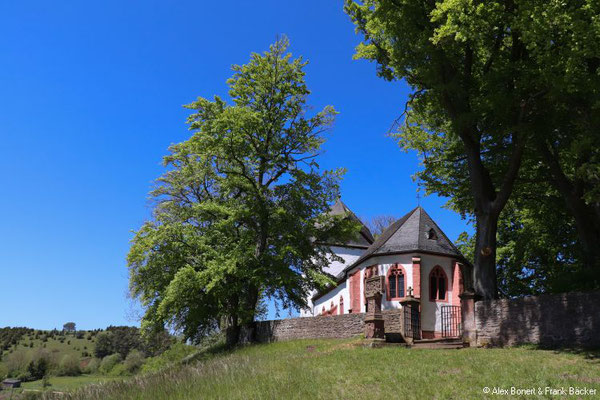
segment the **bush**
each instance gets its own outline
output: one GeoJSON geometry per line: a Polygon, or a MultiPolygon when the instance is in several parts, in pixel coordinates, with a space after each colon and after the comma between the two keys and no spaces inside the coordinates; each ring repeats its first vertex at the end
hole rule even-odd
{"type": "Polygon", "coordinates": [[[93,374],[97,373],[101,364],[101,360],[97,358],[92,358],[84,368],[84,372],[88,374],[93,374]]]}
{"type": "Polygon", "coordinates": [[[122,359],[119,353],[115,354],[113,354],[103,358],[99,368],[100,372],[106,374],[110,373],[117,364],[119,364],[122,359]]]}
{"type": "Polygon", "coordinates": [[[142,372],[150,372],[157,371],[167,366],[182,360],[186,357],[198,351],[196,347],[177,342],[159,356],[148,358],[142,368],[142,372]]]}
{"type": "Polygon", "coordinates": [[[111,376],[126,376],[131,375],[127,370],[124,364],[122,363],[118,363],[118,364],[114,366],[110,373],[111,376]]]}
{"type": "Polygon", "coordinates": [[[50,368],[50,364],[48,358],[44,357],[40,357],[31,361],[28,366],[27,371],[29,379],[34,380],[38,380],[44,378],[48,373],[50,368]]]}
{"type": "Polygon", "coordinates": [[[135,349],[130,351],[125,360],[124,363],[125,368],[128,372],[133,373],[137,372],[140,369],[144,362],[145,358],[141,351],[135,349]]]}
{"type": "Polygon", "coordinates": [[[75,356],[67,354],[61,360],[59,367],[59,371],[60,375],[67,376],[77,376],[81,374],[81,370],[80,366],[79,361],[75,356]]]}
{"type": "Polygon", "coordinates": [[[3,380],[8,377],[8,369],[4,364],[0,363],[0,381],[3,380]]]}
{"type": "Polygon", "coordinates": [[[5,358],[3,362],[6,367],[8,371],[7,375],[11,377],[17,377],[25,373],[27,370],[29,359],[26,352],[22,350],[9,353],[5,358]]]}

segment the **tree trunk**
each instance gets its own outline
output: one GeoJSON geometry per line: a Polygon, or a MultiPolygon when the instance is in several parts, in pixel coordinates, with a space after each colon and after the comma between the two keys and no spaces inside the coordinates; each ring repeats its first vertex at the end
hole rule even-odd
{"type": "Polygon", "coordinates": [[[241,328],[239,324],[237,316],[231,316],[227,318],[225,331],[226,335],[226,347],[232,347],[238,344],[240,336],[241,328]]]}
{"type": "Polygon", "coordinates": [[[476,211],[476,241],[474,259],[475,268],[473,270],[473,285],[476,293],[486,299],[492,299],[497,298],[496,259],[496,239],[498,216],[489,211],[476,211]]]}
{"type": "Polygon", "coordinates": [[[592,207],[586,204],[585,201],[574,193],[562,193],[563,198],[569,211],[574,218],[581,249],[583,253],[583,262],[588,268],[600,267],[600,221],[592,207]]]}
{"type": "Polygon", "coordinates": [[[586,203],[583,198],[583,190],[579,189],[577,182],[574,182],[565,175],[560,165],[558,158],[546,143],[539,143],[539,149],[549,169],[552,184],[562,196],[568,211],[574,218],[581,249],[583,253],[583,260],[584,264],[591,268],[596,267],[600,267],[600,214],[593,206],[586,203]]]}

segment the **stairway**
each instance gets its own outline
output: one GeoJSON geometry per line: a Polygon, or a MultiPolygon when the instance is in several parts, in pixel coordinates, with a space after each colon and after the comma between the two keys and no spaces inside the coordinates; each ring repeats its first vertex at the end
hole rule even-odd
{"type": "Polygon", "coordinates": [[[415,349],[459,349],[465,347],[463,342],[461,338],[438,338],[436,339],[427,339],[415,340],[411,347],[415,349]]]}

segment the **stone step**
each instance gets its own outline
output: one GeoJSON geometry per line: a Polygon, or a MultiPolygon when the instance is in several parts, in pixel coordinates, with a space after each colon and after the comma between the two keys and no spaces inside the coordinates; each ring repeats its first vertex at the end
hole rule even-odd
{"type": "Polygon", "coordinates": [[[436,339],[425,339],[417,340],[412,344],[411,348],[432,349],[459,349],[464,347],[464,344],[461,339],[453,338],[438,338],[436,339]]]}
{"type": "Polygon", "coordinates": [[[464,347],[465,346],[461,343],[416,343],[411,346],[409,346],[413,349],[460,349],[464,347]]]}

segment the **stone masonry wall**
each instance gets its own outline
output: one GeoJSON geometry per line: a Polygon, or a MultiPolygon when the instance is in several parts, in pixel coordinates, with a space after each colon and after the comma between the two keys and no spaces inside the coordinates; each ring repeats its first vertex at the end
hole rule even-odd
{"type": "Polygon", "coordinates": [[[476,302],[475,307],[475,316],[477,332],[477,346],[491,346],[513,345],[527,343],[539,344],[545,346],[600,346],[600,292],[593,292],[583,293],[576,292],[561,294],[534,296],[517,299],[505,299],[476,302]]]}
{"type": "MultiPolygon", "coordinates": [[[[255,335],[258,342],[266,342],[296,339],[323,338],[348,338],[364,334],[364,313],[356,313],[331,316],[325,316],[309,317],[264,321],[257,322],[255,335]]],[[[385,329],[386,333],[397,333],[401,332],[402,326],[401,310],[388,310],[382,312],[385,323],[385,329]]]]}

